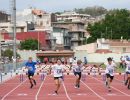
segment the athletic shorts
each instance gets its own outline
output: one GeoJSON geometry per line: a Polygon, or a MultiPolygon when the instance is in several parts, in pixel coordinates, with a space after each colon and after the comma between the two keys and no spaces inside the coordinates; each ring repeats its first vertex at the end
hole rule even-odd
{"type": "Polygon", "coordinates": [[[112,81],[114,78],[114,76],[111,76],[111,75],[107,73],[106,76],[106,77],[111,79],[112,81]]]}
{"type": "Polygon", "coordinates": [[[78,74],[79,77],[79,81],[81,78],[81,72],[74,72],[74,75],[77,76],[78,74]]]}
{"type": "Polygon", "coordinates": [[[28,73],[28,77],[30,80],[30,76],[33,77],[34,75],[34,73],[28,73]]]}
{"type": "Polygon", "coordinates": [[[55,80],[63,79],[63,76],[59,76],[61,77],[54,77],[54,81],[55,80]]]}
{"type": "Polygon", "coordinates": [[[130,74],[130,72],[126,72],[126,74],[130,74]]]}
{"type": "Polygon", "coordinates": [[[70,62],[70,65],[72,65],[72,62],[70,62]]]}

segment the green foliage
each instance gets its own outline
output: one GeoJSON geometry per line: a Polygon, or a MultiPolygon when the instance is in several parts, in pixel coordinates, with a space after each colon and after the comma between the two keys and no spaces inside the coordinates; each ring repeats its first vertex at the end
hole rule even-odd
{"type": "MultiPolygon", "coordinates": [[[[2,57],[9,57],[9,60],[12,60],[13,52],[12,50],[8,49],[4,50],[6,51],[2,51],[2,57]]],[[[19,59],[20,57],[20,56],[17,52],[16,55],[19,59]]]]}
{"type": "Polygon", "coordinates": [[[83,8],[77,9],[74,10],[74,11],[81,14],[88,14],[94,17],[99,16],[103,14],[106,14],[107,12],[108,11],[104,8],[99,6],[95,6],[93,7],[89,7],[82,9],[83,8]]]}
{"type": "Polygon", "coordinates": [[[87,40],[89,40],[88,44],[89,43],[95,42],[97,38],[115,39],[121,39],[119,38],[123,37],[123,39],[129,39],[130,37],[130,12],[128,10],[124,9],[118,10],[119,9],[115,10],[115,8],[112,12],[112,10],[106,14],[105,19],[92,25],[90,24],[89,24],[87,29],[91,35],[91,37],[87,40]]]}
{"type": "Polygon", "coordinates": [[[20,43],[21,48],[20,46],[21,50],[37,50],[38,48],[38,40],[30,39],[23,41],[20,43]]]}

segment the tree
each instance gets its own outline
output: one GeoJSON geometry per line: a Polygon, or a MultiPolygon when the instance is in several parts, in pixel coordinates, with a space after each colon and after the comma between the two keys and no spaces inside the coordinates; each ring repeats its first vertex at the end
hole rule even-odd
{"type": "Polygon", "coordinates": [[[104,8],[100,6],[95,6],[93,7],[87,7],[83,9],[84,8],[76,9],[75,7],[74,11],[81,14],[88,14],[94,17],[102,15],[107,13],[107,10],[104,8]]]}
{"type": "Polygon", "coordinates": [[[37,50],[38,48],[38,43],[39,45],[38,40],[32,39],[27,39],[29,40],[22,41],[20,44],[20,49],[23,50],[37,50]]]}
{"type": "MultiPolygon", "coordinates": [[[[3,57],[8,57],[10,61],[12,60],[13,52],[12,50],[8,49],[4,50],[6,51],[2,51],[2,57],[5,58],[3,57]]],[[[16,55],[16,57],[20,58],[20,56],[17,52],[16,55]]]]}
{"type": "Polygon", "coordinates": [[[88,40],[91,42],[89,43],[95,42],[97,38],[115,39],[121,39],[119,38],[123,37],[123,39],[129,39],[130,37],[130,12],[128,10],[124,9],[119,9],[121,10],[115,9],[112,12],[112,10],[108,12],[105,16],[105,19],[92,25],[93,24],[89,24],[87,29],[91,35],[91,36],[88,40]]]}

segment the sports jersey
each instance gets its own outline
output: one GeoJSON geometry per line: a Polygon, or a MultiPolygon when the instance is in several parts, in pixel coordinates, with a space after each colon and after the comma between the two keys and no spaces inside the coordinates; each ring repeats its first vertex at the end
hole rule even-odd
{"type": "Polygon", "coordinates": [[[56,64],[52,66],[53,74],[54,72],[54,77],[59,77],[63,76],[64,67],[65,66],[56,64]]]}
{"type": "Polygon", "coordinates": [[[126,61],[126,70],[125,71],[130,73],[130,62],[128,61],[126,61]]]}
{"type": "Polygon", "coordinates": [[[83,65],[79,65],[75,64],[72,66],[74,72],[82,72],[82,69],[83,65]]]}
{"type": "Polygon", "coordinates": [[[106,68],[105,73],[107,74],[111,74],[109,75],[114,76],[114,71],[116,64],[115,63],[109,64],[110,63],[105,63],[106,68]]]}
{"type": "Polygon", "coordinates": [[[28,62],[25,64],[28,69],[28,73],[35,73],[36,67],[35,69],[35,65],[38,63],[31,61],[33,62],[28,62]]]}

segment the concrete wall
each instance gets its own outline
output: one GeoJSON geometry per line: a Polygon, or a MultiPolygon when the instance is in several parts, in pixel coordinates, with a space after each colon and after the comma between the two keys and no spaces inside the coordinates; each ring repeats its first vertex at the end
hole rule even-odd
{"type": "MultiPolygon", "coordinates": [[[[84,61],[84,57],[87,57],[88,62],[92,62],[99,63],[106,62],[106,59],[109,57],[113,57],[113,58],[116,62],[120,62],[120,57],[122,56],[126,56],[127,54],[130,58],[130,53],[111,53],[105,54],[101,53],[103,54],[95,53],[87,53],[87,51],[85,50],[81,50],[79,51],[75,51],[75,52],[74,56],[78,58],[76,59],[82,59],[80,60],[84,61]]],[[[29,50],[30,51],[24,50],[19,50],[17,51],[19,55],[20,54],[22,60],[27,60],[29,56],[30,57],[33,57],[34,60],[38,59],[36,57],[36,55],[37,51],[33,51],[29,50]]]]}
{"type": "Polygon", "coordinates": [[[74,57],[76,57],[76,58],[81,60],[84,61],[84,57],[87,57],[88,55],[86,50],[77,50],[79,51],[75,51],[74,57]]]}
{"type": "Polygon", "coordinates": [[[120,57],[122,56],[126,56],[127,54],[130,58],[130,53],[121,53],[123,54],[119,53],[111,53],[105,54],[101,53],[103,54],[95,53],[87,53],[87,51],[83,50],[79,51],[75,51],[75,55],[74,56],[78,58],[76,59],[81,59],[82,61],[84,57],[87,57],[88,62],[92,62],[99,63],[106,62],[108,57],[112,57],[115,61],[116,62],[120,62],[120,57]]]}
{"type": "Polygon", "coordinates": [[[86,49],[87,53],[94,53],[96,51],[97,45],[96,43],[92,43],[90,44],[84,45],[75,47],[74,49],[77,51],[81,51],[79,50],[84,51],[85,51],[86,49]]]}
{"type": "Polygon", "coordinates": [[[17,53],[20,54],[22,60],[28,60],[29,57],[32,57],[34,61],[35,60],[37,59],[36,56],[37,51],[27,50],[17,50],[17,53]]]}
{"type": "Polygon", "coordinates": [[[63,37],[63,33],[57,32],[53,32],[53,36],[56,37],[56,44],[64,44],[63,37]]]}

